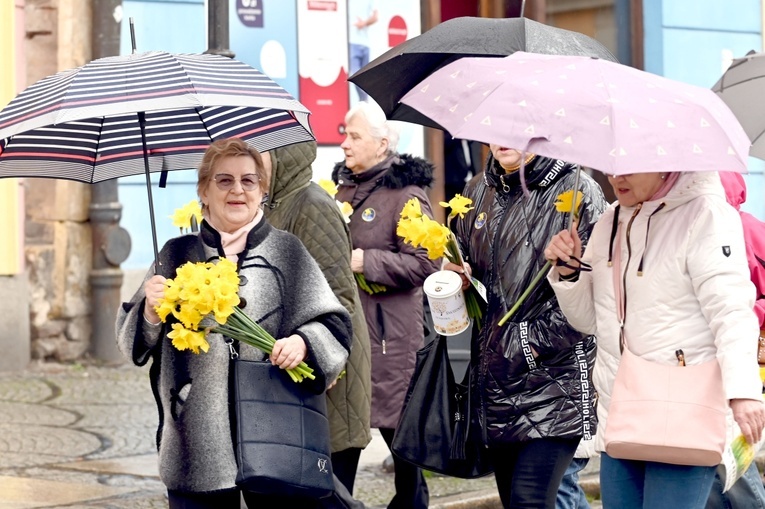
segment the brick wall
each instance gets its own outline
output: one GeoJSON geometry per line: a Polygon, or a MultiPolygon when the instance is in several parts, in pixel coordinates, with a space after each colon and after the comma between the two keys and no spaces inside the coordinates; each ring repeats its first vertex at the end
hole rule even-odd
{"type": "MultiPolygon", "coordinates": [[[[46,179],[25,179],[26,192],[25,257],[29,282],[32,357],[40,359],[73,360],[81,357],[88,349],[91,340],[90,319],[90,289],[88,279],[91,266],[91,234],[88,219],[88,207],[90,200],[90,189],[88,185],[69,181],[46,179]]],[[[56,72],[85,64],[90,59],[91,23],[90,0],[25,0],[25,51],[27,58],[27,85],[56,72]]]]}

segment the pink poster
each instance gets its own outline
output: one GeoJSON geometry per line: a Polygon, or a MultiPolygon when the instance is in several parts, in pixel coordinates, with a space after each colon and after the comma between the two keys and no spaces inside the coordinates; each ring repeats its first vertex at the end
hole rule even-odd
{"type": "Polygon", "coordinates": [[[347,82],[347,61],[348,57],[346,0],[298,0],[298,49],[299,99],[311,112],[310,122],[318,143],[324,145],[339,145],[343,140],[343,123],[345,114],[349,108],[349,94],[347,82]]]}

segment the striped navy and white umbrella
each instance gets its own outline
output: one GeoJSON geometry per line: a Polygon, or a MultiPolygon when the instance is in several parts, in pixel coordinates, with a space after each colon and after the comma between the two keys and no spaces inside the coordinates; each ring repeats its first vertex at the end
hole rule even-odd
{"type": "Polygon", "coordinates": [[[218,55],[171,54],[163,52],[149,52],[95,60],[79,68],[61,72],[35,83],[20,94],[0,112],[0,177],[42,177],[68,179],[91,183],[145,172],[142,132],[145,136],[149,172],[195,168],[210,141],[239,136],[261,152],[295,143],[314,139],[308,121],[309,111],[285,90],[265,75],[244,63],[218,55]],[[139,119],[145,117],[145,128],[141,129],[139,119]]]}
{"type": "Polygon", "coordinates": [[[240,137],[261,152],[314,138],[308,121],[309,111],[269,77],[244,63],[220,55],[200,54],[177,54],[155,51],[98,59],[76,69],[61,72],[33,84],[11,101],[0,113],[0,177],[37,177],[67,179],[90,183],[142,173],[146,174],[155,258],[158,254],[149,173],[195,168],[211,141],[225,138],[240,137]]]}

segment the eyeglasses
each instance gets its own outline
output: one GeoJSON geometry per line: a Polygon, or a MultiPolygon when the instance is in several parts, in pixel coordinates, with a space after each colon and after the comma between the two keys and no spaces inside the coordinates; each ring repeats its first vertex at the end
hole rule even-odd
{"type": "MultiPolygon", "coordinates": [[[[213,178],[219,190],[227,191],[233,188],[237,180],[233,175],[221,173],[214,176],[213,178]]],[[[242,176],[239,180],[244,191],[253,191],[258,187],[260,178],[255,174],[248,174],[242,176]]]]}

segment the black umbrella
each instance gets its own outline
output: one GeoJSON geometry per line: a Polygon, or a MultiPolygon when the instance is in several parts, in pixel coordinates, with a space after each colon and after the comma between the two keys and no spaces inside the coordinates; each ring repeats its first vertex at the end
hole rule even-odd
{"type": "Polygon", "coordinates": [[[518,51],[558,55],[588,56],[617,61],[607,48],[597,41],[583,34],[550,26],[525,18],[491,18],[461,17],[449,20],[391,49],[355,73],[349,80],[367,92],[381,107],[389,119],[405,121],[441,129],[439,125],[407,106],[399,103],[403,96],[434,71],[453,61],[465,56],[503,57],[518,51]]]}

